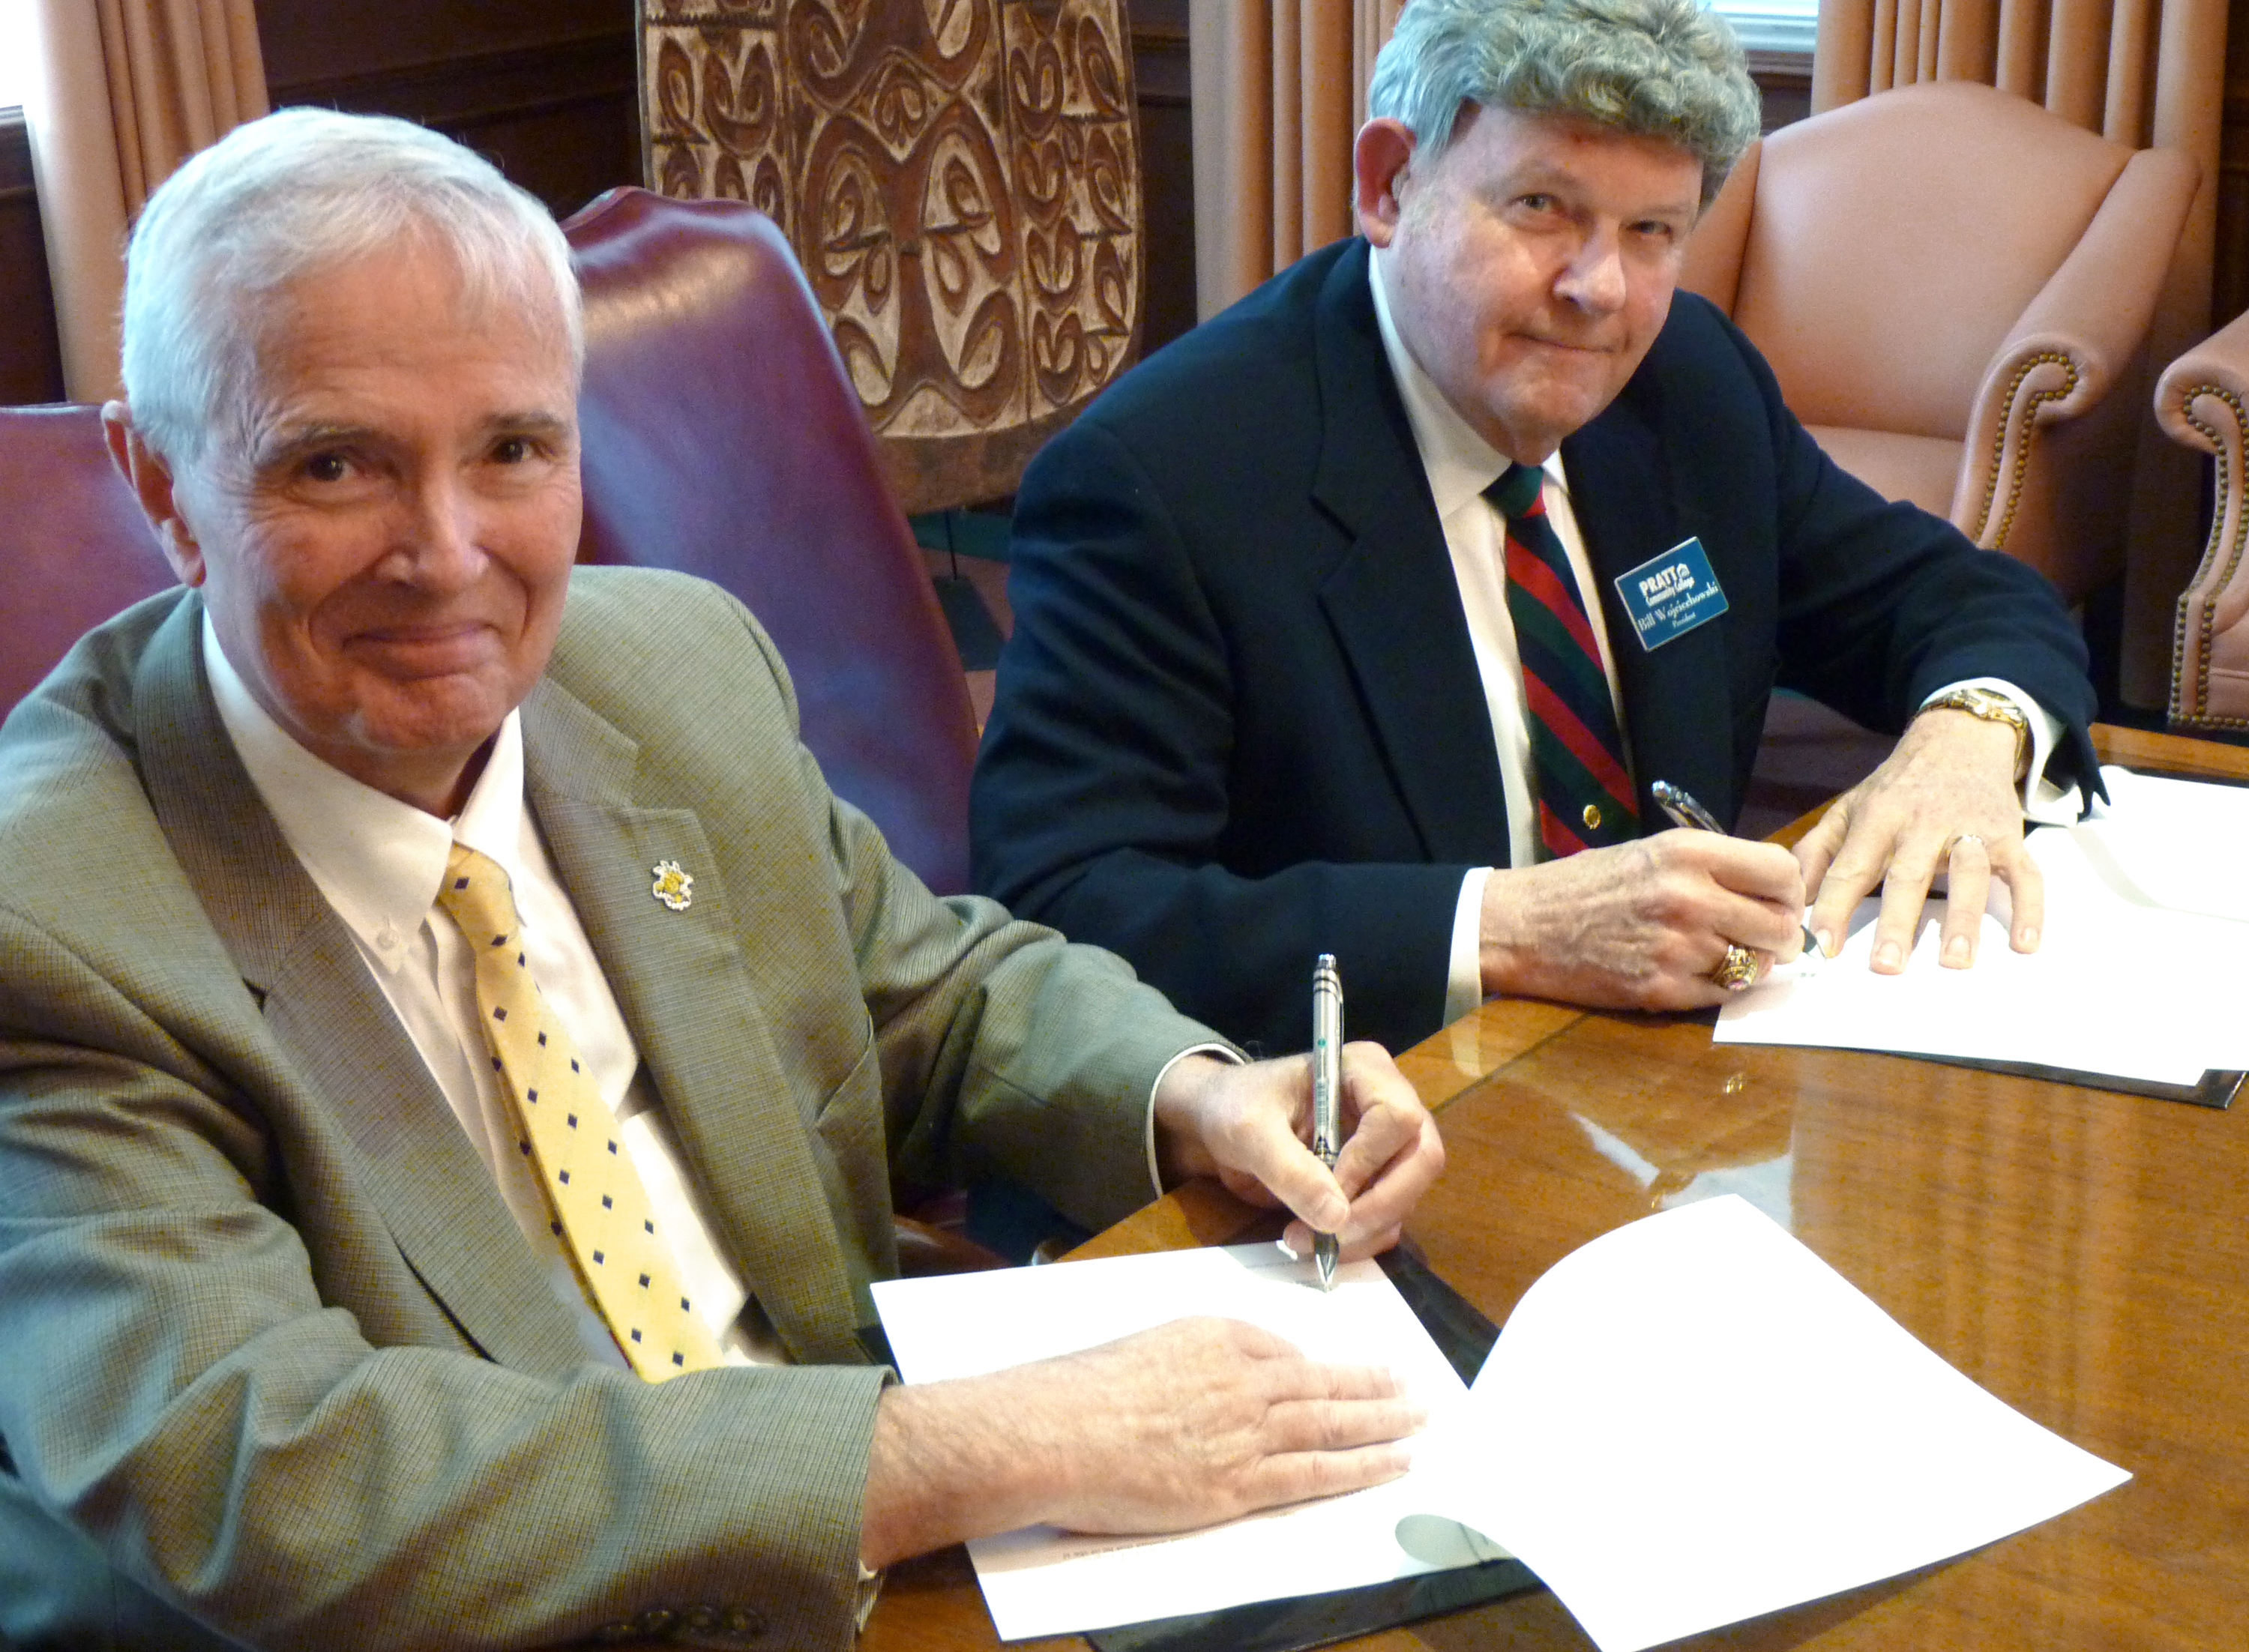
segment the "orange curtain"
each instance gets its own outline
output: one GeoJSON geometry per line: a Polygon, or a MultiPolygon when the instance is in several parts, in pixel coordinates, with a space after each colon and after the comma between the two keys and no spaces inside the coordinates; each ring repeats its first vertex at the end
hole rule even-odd
{"type": "Polygon", "coordinates": [[[151,192],[188,156],[238,124],[267,112],[267,94],[252,0],[33,0],[35,70],[25,107],[68,393],[74,401],[99,401],[117,393],[117,320],[123,280],[122,249],[129,223],[151,192]]]}
{"type": "Polygon", "coordinates": [[[1351,154],[1353,137],[1365,118],[1365,90],[1377,51],[1387,38],[1403,0],[1194,0],[1190,13],[1198,312],[1207,319],[1302,255],[1351,231],[1351,154]]]}
{"type": "MultiPolygon", "coordinates": [[[[2199,161],[2203,177],[2148,339],[2149,361],[2158,369],[2209,332],[2227,25],[2227,0],[1821,0],[1811,106],[1815,113],[1888,88],[1934,79],[1971,79],[2024,96],[2082,127],[2132,147],[2180,147],[2199,161]]],[[[2137,451],[2126,580],[2122,693],[2132,704],[2160,708],[2168,697],[2173,610],[2199,556],[2196,456],[2164,441],[2147,421],[2137,451]]]]}

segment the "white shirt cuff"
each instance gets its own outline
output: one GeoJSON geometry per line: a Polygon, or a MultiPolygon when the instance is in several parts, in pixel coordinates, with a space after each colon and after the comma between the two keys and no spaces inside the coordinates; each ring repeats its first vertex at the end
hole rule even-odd
{"type": "Polygon", "coordinates": [[[1150,1183],[1157,1197],[1162,1196],[1165,1190],[1159,1169],[1155,1137],[1154,1098],[1171,1072],[1179,1062],[1194,1055],[1210,1055],[1233,1065],[1247,1065],[1246,1059],[1240,1052],[1222,1043],[1206,1043],[1185,1048],[1165,1063],[1151,1089],[1145,1113],[1144,1148],[1150,1183]]]}
{"type": "Polygon", "coordinates": [[[2074,783],[2065,789],[2047,778],[2045,771],[2065,732],[2060,721],[2019,687],[1997,677],[1979,677],[1946,685],[1928,697],[1932,700],[1957,688],[1984,688],[2005,696],[2025,715],[2032,734],[2030,758],[2022,786],[2022,805],[2026,818],[2036,824],[2067,825],[2074,823],[2084,811],[2079,786],[2074,783]]]}
{"type": "Polygon", "coordinates": [[[1482,1001],[1480,953],[1482,907],[1486,881],[1491,867],[1472,868],[1463,878],[1456,905],[1450,942],[1443,1018],[1447,1025],[1469,1013],[1482,1001]]]}

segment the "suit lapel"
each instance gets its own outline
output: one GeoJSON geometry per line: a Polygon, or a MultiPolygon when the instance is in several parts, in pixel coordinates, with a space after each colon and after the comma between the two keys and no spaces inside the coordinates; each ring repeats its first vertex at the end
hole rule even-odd
{"type": "Polygon", "coordinates": [[[365,965],[348,932],[296,860],[233,751],[212,702],[201,663],[202,604],[186,600],[151,641],[136,681],[144,777],[152,805],[205,911],[263,1011],[267,1028],[305,1080],[303,1087],[347,1133],[362,1160],[369,1195],[409,1265],[464,1334],[492,1359],[515,1368],[556,1375],[583,1361],[585,1349],[478,1155],[365,965]]]}
{"type": "Polygon", "coordinates": [[[1635,380],[1607,410],[1562,444],[1572,504],[1593,572],[1618,674],[1641,819],[1649,832],[1668,825],[1648,788],[1659,778],[1685,787],[1722,819],[1731,819],[1737,809],[1730,764],[1732,744],[1725,620],[1709,621],[1650,650],[1639,641],[1616,589],[1618,577],[1705,529],[1703,515],[1670,472],[1658,434],[1662,415],[1654,387],[1645,377],[1635,380]]]}
{"type": "Polygon", "coordinates": [[[1431,860],[1507,864],[1506,819],[1489,715],[1449,556],[1406,415],[1385,355],[1372,301],[1368,247],[1358,241],[1338,258],[1320,291],[1315,333],[1323,440],[1313,497],[1351,538],[1347,553],[1319,579],[1318,596],[1401,796],[1431,860]]]}
{"type": "Polygon", "coordinates": [[[634,798],[638,747],[629,739],[551,681],[540,686],[525,707],[526,790],[546,840],[716,1220],[764,1310],[796,1359],[821,1362],[863,1362],[843,1245],[813,1155],[813,1131],[776,1050],[736,929],[717,855],[693,812],[643,806],[634,798]],[[675,912],[653,896],[655,867],[673,860],[694,877],[690,906],[675,912]]]}

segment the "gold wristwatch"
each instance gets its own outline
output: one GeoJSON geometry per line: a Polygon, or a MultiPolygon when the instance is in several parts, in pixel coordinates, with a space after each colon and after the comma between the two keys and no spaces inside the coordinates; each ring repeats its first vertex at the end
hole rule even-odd
{"type": "Polygon", "coordinates": [[[2013,773],[2016,780],[2022,780],[2027,771],[2032,751],[2032,736],[2028,720],[2022,709],[2007,696],[1984,687],[1964,686],[1950,689],[1926,701],[1920,710],[1956,709],[1986,721],[2003,723],[2013,730],[2017,740],[2013,773]]]}

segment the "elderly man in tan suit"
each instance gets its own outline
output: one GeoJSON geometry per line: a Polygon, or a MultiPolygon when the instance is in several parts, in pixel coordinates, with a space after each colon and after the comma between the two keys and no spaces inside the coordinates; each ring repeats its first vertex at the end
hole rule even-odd
{"type": "Polygon", "coordinates": [[[1249,1326],[1183,1322],[1077,1356],[958,1383],[900,1388],[861,1351],[872,1280],[893,1268],[889,1176],[1015,1175],[1091,1224],[1121,1217],[1167,1176],[1217,1173],[1365,1253],[1386,1244],[1442,1160],[1433,1125],[1380,1051],[1349,1052],[1350,1145],[1332,1176],[1303,1147],[1303,1064],[1243,1065],[1118,964],[978,901],[934,900],[825,785],[796,737],[787,679],[755,620],[717,591],[671,575],[571,570],[578,529],[575,291],[552,222],[473,156],[404,125],[297,111],[242,128],[181,171],[135,229],[127,303],[127,400],[106,410],[113,449],[184,584],[91,634],[0,732],[0,1630],[9,1645],[505,1647],[661,1631],[705,1645],[843,1646],[883,1564],[930,1546],[1041,1520],[1118,1532],[1167,1530],[1395,1474],[1419,1413],[1385,1372],[1319,1366],[1249,1326]]]}

